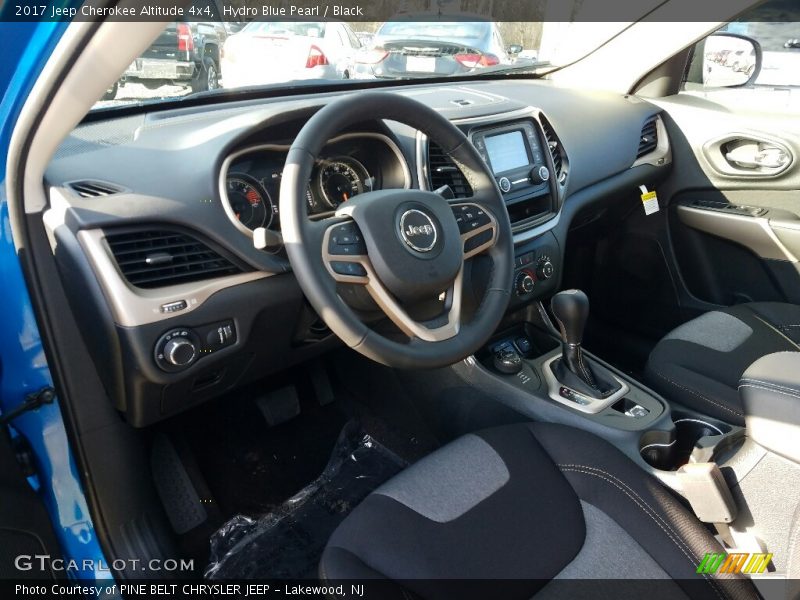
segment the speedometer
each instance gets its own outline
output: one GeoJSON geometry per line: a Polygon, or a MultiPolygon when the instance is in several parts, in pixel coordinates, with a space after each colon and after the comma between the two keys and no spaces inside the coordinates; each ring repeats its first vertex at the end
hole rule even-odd
{"type": "Polygon", "coordinates": [[[336,208],[341,204],[354,196],[364,192],[365,184],[369,179],[369,175],[364,167],[357,161],[347,156],[340,159],[333,159],[325,161],[320,168],[318,176],[318,184],[322,197],[326,204],[332,208],[336,208]]]}
{"type": "Polygon", "coordinates": [[[266,189],[254,178],[244,174],[234,174],[227,178],[227,195],[231,210],[240,223],[251,230],[261,227],[269,228],[272,223],[277,211],[266,189]]]}

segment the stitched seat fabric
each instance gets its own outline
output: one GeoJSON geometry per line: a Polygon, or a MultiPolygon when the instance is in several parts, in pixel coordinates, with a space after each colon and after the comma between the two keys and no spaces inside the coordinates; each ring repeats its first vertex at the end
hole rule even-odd
{"type": "Polygon", "coordinates": [[[601,585],[611,585],[604,597],[615,598],[755,598],[754,590],[742,576],[697,574],[697,568],[706,553],[724,551],[707,529],[663,486],[609,443],[587,432],[559,425],[533,423],[501,427],[465,436],[414,464],[367,497],[334,532],[321,559],[320,577],[327,582],[370,579],[382,586],[380,598],[526,598],[601,597],[601,585]]]}
{"type": "Polygon", "coordinates": [[[699,412],[736,425],[744,425],[744,416],[737,386],[742,373],[756,360],[771,353],[783,351],[798,351],[800,340],[800,306],[782,303],[765,302],[743,304],[717,311],[712,311],[682,325],[663,338],[651,352],[645,371],[645,378],[648,385],[669,400],[682,404],[699,412]]]}

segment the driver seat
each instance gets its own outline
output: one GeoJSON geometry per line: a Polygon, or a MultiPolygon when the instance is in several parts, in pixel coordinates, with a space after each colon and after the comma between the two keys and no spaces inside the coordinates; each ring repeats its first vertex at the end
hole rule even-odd
{"type": "MultiPolygon", "coordinates": [[[[348,516],[331,537],[320,561],[320,578],[327,584],[372,580],[366,584],[367,597],[394,598],[597,598],[706,598],[716,600],[758,597],[750,582],[738,574],[714,575],[696,573],[706,553],[725,551],[706,528],[667,489],[606,441],[580,430],[553,424],[527,423],[501,427],[463,436],[408,468],[373,492],[348,516]]],[[[351,585],[344,585],[346,598],[351,585]]]]}

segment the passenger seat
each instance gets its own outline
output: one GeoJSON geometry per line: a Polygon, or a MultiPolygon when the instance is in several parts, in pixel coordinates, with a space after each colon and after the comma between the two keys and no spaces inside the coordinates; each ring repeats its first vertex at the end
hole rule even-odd
{"type": "Polygon", "coordinates": [[[744,425],[744,417],[737,387],[740,378],[749,365],[761,357],[775,352],[800,350],[800,305],[773,302],[756,302],[708,312],[680,326],[665,336],[655,347],[649,357],[645,372],[647,384],[669,400],[673,400],[697,411],[735,425],[744,425]]]}

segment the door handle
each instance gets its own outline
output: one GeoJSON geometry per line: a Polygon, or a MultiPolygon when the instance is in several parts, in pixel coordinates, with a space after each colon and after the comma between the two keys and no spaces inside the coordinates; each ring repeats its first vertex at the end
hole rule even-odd
{"type": "Polygon", "coordinates": [[[762,142],[746,142],[735,147],[726,153],[725,157],[729,164],[739,168],[756,170],[757,169],[765,169],[772,170],[781,169],[787,166],[790,161],[790,157],[787,151],[777,146],[762,142]]]}

